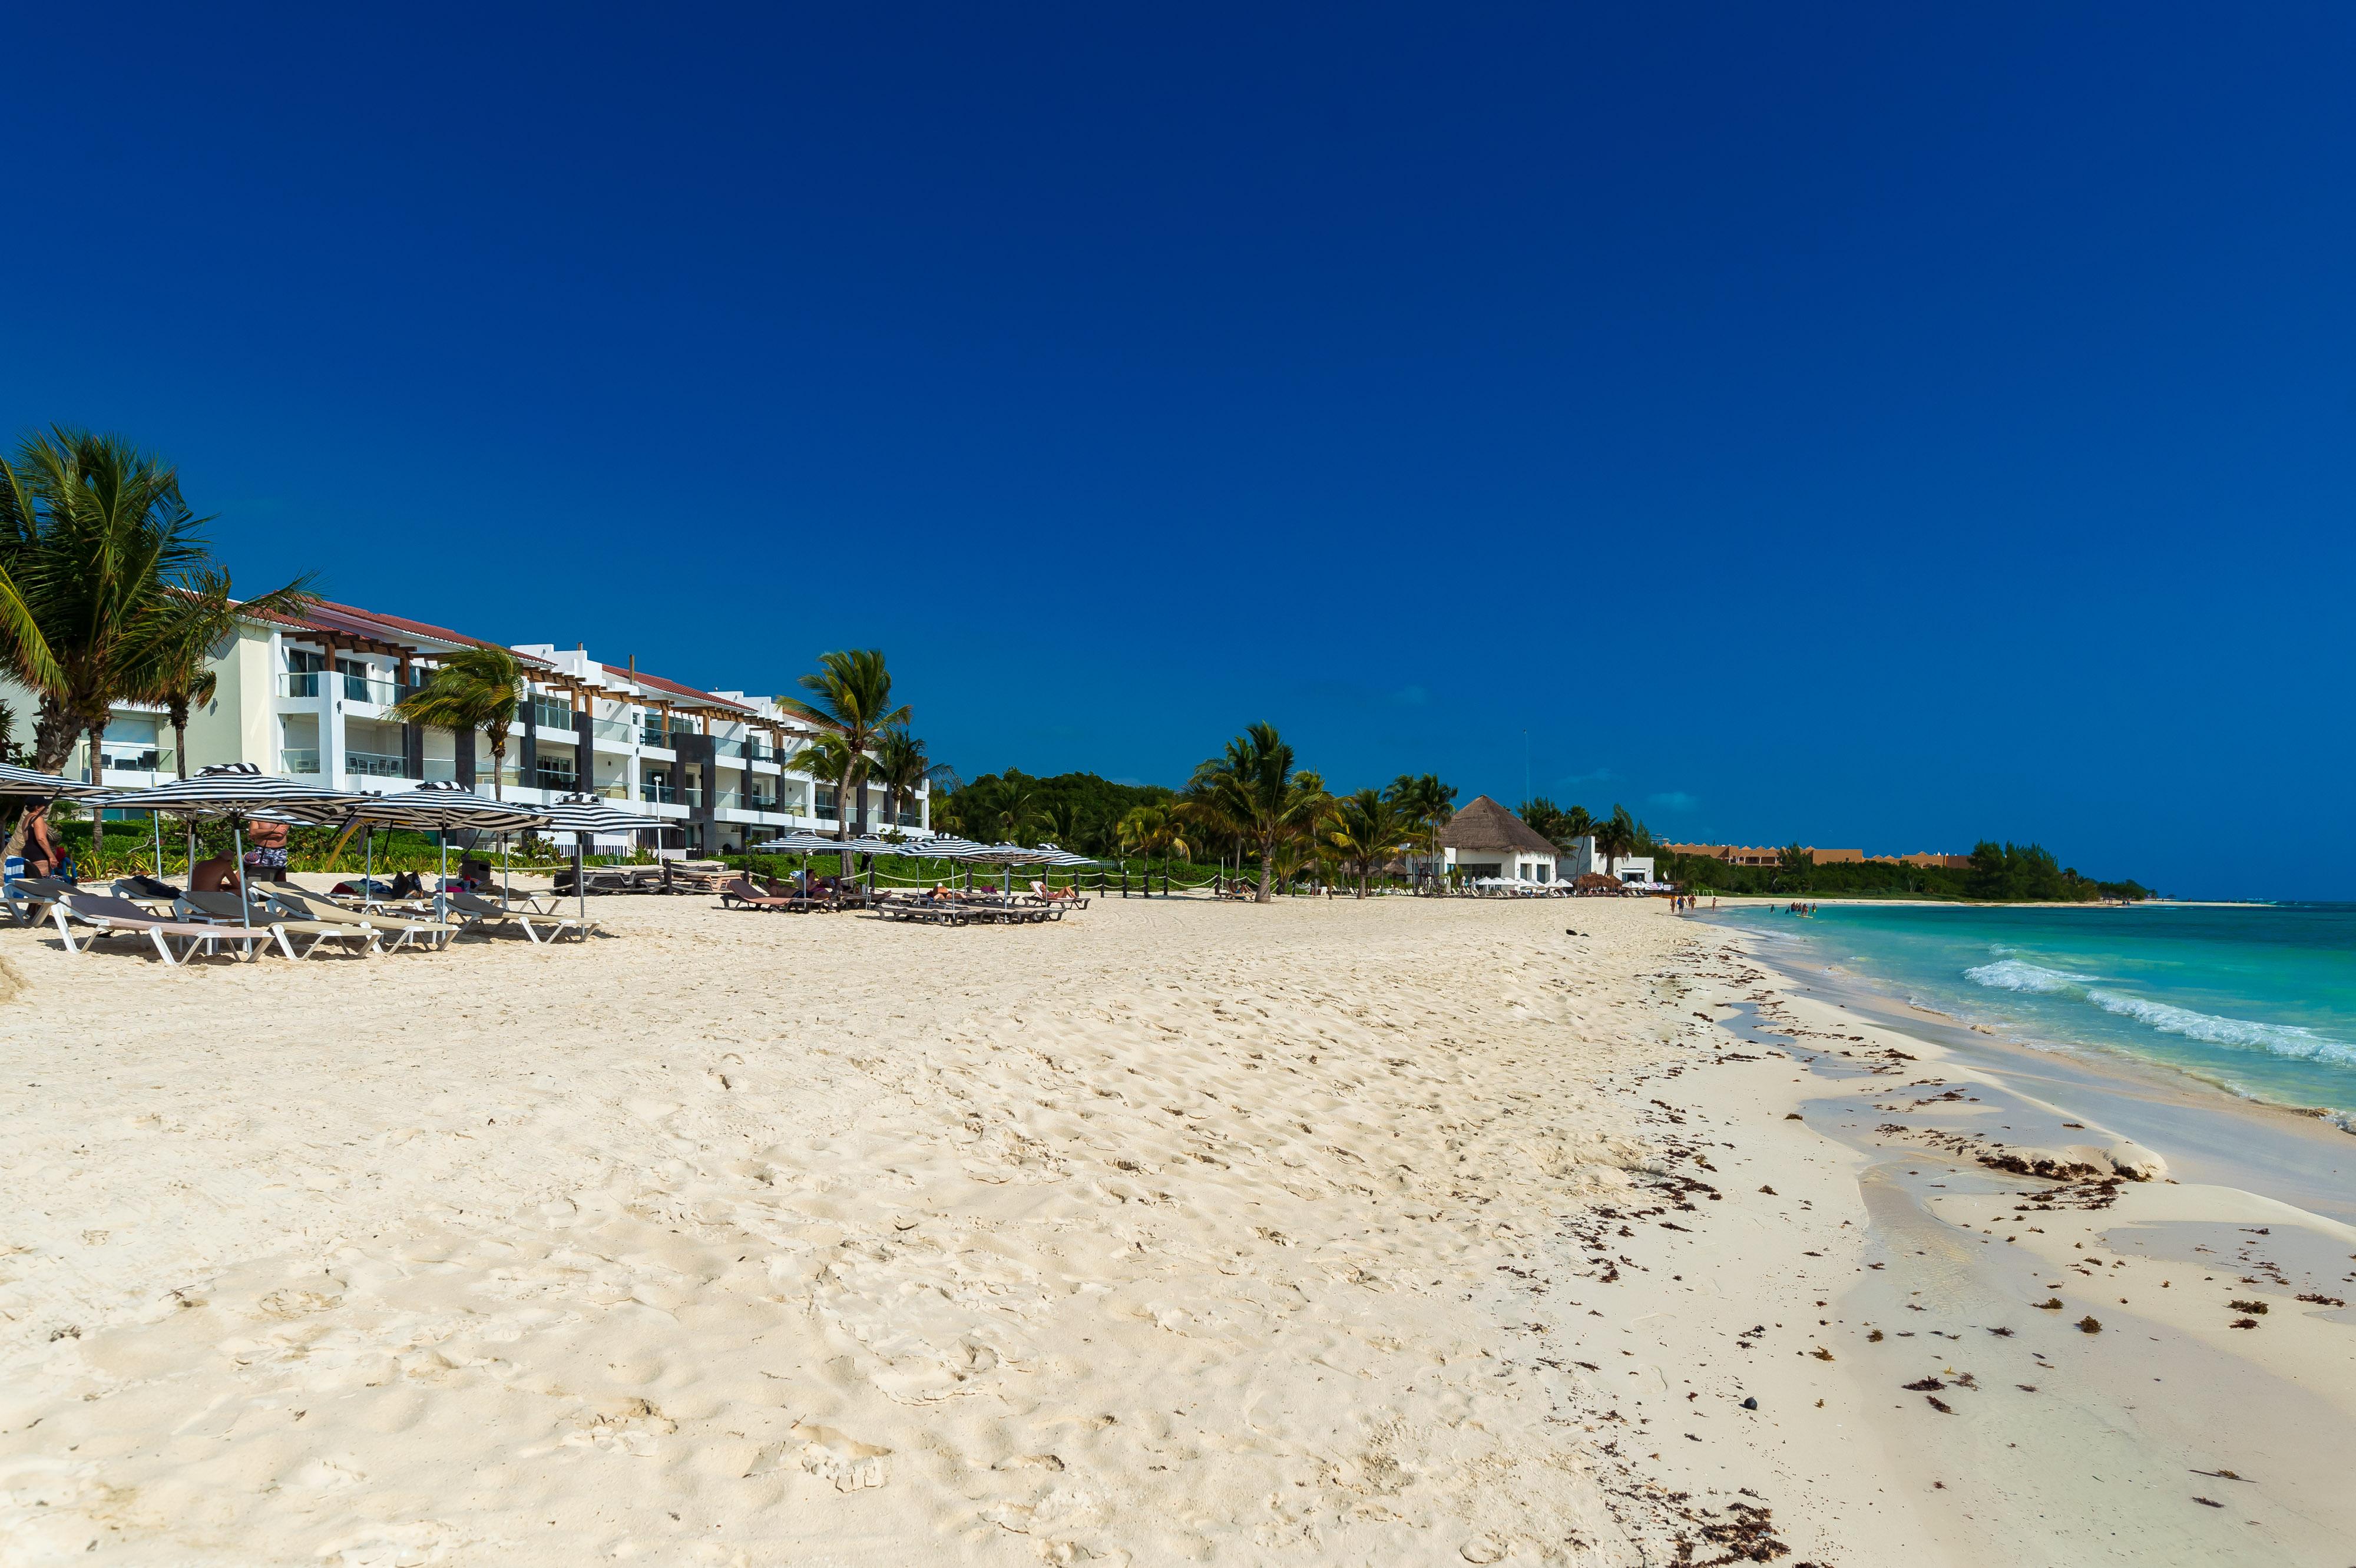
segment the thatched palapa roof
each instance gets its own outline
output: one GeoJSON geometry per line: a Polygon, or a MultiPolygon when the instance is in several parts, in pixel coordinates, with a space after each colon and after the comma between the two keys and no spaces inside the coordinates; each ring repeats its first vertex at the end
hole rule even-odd
{"type": "Polygon", "coordinates": [[[1493,799],[1483,794],[1461,809],[1440,833],[1439,843],[1460,852],[1515,852],[1556,857],[1563,852],[1493,799]]]}

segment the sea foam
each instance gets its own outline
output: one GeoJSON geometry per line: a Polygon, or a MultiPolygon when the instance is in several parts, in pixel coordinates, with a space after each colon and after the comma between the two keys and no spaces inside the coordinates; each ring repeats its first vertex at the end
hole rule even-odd
{"type": "Polygon", "coordinates": [[[1966,970],[1965,976],[1982,986],[2021,993],[2050,994],[2080,991],[2092,977],[2043,967],[2019,959],[2008,958],[1966,970]]]}
{"type": "Polygon", "coordinates": [[[2356,1066],[2356,1044],[2338,1040],[2306,1027],[2215,1015],[2127,994],[2092,983],[2100,978],[2008,958],[1965,971],[1966,977],[1983,987],[2022,993],[2081,998],[2110,1014],[2136,1021],[2153,1029],[2207,1044],[2238,1049],[2255,1050],[2296,1059],[2356,1066]]]}
{"type": "Polygon", "coordinates": [[[2087,999],[2110,1013],[2135,1019],[2155,1029],[2211,1044],[2243,1049],[2255,1049],[2298,1059],[2327,1061],[2342,1065],[2356,1064],[2356,1044],[2337,1040],[2303,1026],[2270,1024],[2215,1015],[2096,988],[2086,992],[2087,999]]]}

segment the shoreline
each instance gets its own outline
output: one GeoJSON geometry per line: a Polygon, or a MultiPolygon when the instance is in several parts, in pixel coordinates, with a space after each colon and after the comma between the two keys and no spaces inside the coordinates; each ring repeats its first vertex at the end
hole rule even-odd
{"type": "MultiPolygon", "coordinates": [[[[2035,1037],[2009,1020],[1986,1024],[1904,994],[1897,983],[1845,961],[1801,970],[1787,954],[1768,951],[1755,956],[1801,990],[1837,993],[1847,1004],[1874,1011],[1891,1026],[1963,1052],[1986,1052],[1990,1070],[2039,1077],[2062,1076],[2085,1079],[2087,1093],[2171,1101],[2180,1114],[2251,1115],[2269,1137],[2302,1140],[2319,1127],[2356,1140],[2356,1111],[2270,1098],[2182,1065],[2095,1042],[2057,1041],[2035,1037]]],[[[1710,911],[1696,911],[1697,921],[1772,941],[1787,936],[1709,919],[1710,911]]],[[[2323,1155],[2356,1164],[2356,1144],[2342,1154],[2336,1146],[2323,1155]]],[[[1806,933],[1794,931],[1789,939],[1804,941],[1806,933]]]]}
{"type": "Polygon", "coordinates": [[[1779,966],[1754,932],[1718,926],[1771,981],[1727,1026],[1806,1066],[1818,1089],[1799,1112],[1809,1130],[1845,1150],[1868,1213],[1865,1274],[1833,1304],[1875,1331],[1862,1356],[1887,1360],[1899,1340],[1942,1336],[1922,1377],[1869,1406],[1869,1420],[1888,1454],[1938,1478],[1922,1501],[1941,1552],[1959,1561],[2215,1561],[2188,1550],[2184,1533],[2241,1511],[2241,1548],[2287,1562],[2337,1563],[2331,1543],[2356,1530],[2356,1512],[2336,1499],[2356,1397],[2348,1261],[2356,1249],[2355,1152],[2310,1120],[2207,1090],[2199,1094],[1981,1036],[1883,994],[1779,966]],[[2297,1157],[2264,1158],[2267,1140],[2288,1133],[2340,1157],[2330,1179],[2299,1179],[2297,1157]],[[2098,1166],[2069,1183],[2028,1179],[1988,1160],[2098,1166]],[[1941,1418],[2006,1402],[2002,1376],[2030,1401],[1972,1429],[1941,1418]],[[2230,1504],[2195,1489],[2204,1470],[2252,1477],[2230,1504]],[[2096,1521],[2102,1530],[2048,1532],[2045,1520],[2096,1521]],[[2202,1147],[2179,1136],[2202,1127],[2227,1133],[2202,1147]],[[2113,1354],[2124,1334],[2136,1345],[2131,1364],[2113,1354]],[[2271,1508],[2252,1504],[2262,1480],[2271,1508]]]}

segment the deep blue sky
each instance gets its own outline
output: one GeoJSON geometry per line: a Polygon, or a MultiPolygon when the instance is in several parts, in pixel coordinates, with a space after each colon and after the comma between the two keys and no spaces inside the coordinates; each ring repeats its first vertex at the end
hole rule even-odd
{"type": "Polygon", "coordinates": [[[19,8],[0,121],[13,176],[0,270],[0,432],[56,420],[123,431],[171,456],[246,586],[316,567],[332,596],[512,640],[560,640],[707,685],[782,691],[821,648],[883,646],[936,754],[972,774],[1013,766],[1174,782],[1248,720],[1269,718],[1340,789],[1426,769],[1512,802],[1533,787],[1687,836],[1912,850],[2033,836],[2089,874],[2139,875],[2181,894],[2355,894],[2348,644],[2356,337],[2356,13],[2340,6],[1909,7],[1433,7],[620,9],[405,6],[364,22],[330,15],[19,8]]]}

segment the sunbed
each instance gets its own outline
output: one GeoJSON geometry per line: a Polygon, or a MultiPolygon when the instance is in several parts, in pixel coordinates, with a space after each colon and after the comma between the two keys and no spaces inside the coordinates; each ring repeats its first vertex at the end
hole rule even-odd
{"type": "Polygon", "coordinates": [[[5,885],[5,900],[10,918],[21,925],[37,926],[45,922],[52,907],[63,895],[82,891],[76,884],[59,877],[34,876],[7,878],[5,885]]]}
{"type": "Polygon", "coordinates": [[[873,908],[878,918],[959,926],[976,918],[976,912],[959,900],[937,899],[926,897],[880,897],[873,908]]]}
{"type": "Polygon", "coordinates": [[[201,942],[209,955],[216,943],[244,940],[250,958],[257,942],[266,945],[273,940],[271,927],[256,926],[248,932],[213,922],[160,918],[128,899],[70,891],[48,905],[49,913],[68,952],[80,953],[98,938],[118,935],[145,935],[167,965],[180,966],[201,942]],[[76,945],[72,923],[93,928],[84,933],[82,946],[76,945]],[[175,939],[182,942],[181,950],[176,954],[171,944],[175,939]]]}
{"type": "Polygon", "coordinates": [[[380,908],[361,911],[350,909],[324,897],[316,898],[283,886],[267,889],[269,903],[294,918],[338,926],[372,929],[381,938],[390,934],[395,939],[380,950],[394,952],[418,939],[438,949],[460,928],[434,919],[430,915],[380,908]]]}
{"type": "Polygon", "coordinates": [[[1050,889],[1042,881],[1033,880],[1030,884],[1032,891],[1044,903],[1073,908],[1085,909],[1089,900],[1074,887],[1059,892],[1050,889]]]}
{"type": "Polygon", "coordinates": [[[742,908],[758,909],[798,911],[808,908],[809,901],[798,896],[762,892],[748,877],[739,876],[729,881],[718,890],[723,908],[742,908]]]}
{"type": "Polygon", "coordinates": [[[226,926],[252,927],[253,930],[269,932],[289,959],[314,956],[324,945],[334,941],[348,952],[356,941],[363,957],[380,950],[375,928],[366,922],[356,924],[295,917],[248,905],[238,893],[188,891],[174,901],[179,913],[226,926]],[[293,938],[308,938],[308,944],[297,954],[293,938]]]}
{"type": "Polygon", "coordinates": [[[512,922],[535,944],[553,943],[569,932],[577,940],[586,940],[587,924],[576,917],[540,914],[532,911],[512,908],[467,892],[446,893],[444,902],[447,910],[459,917],[460,929],[471,929],[477,926],[502,926],[512,922]]]}

